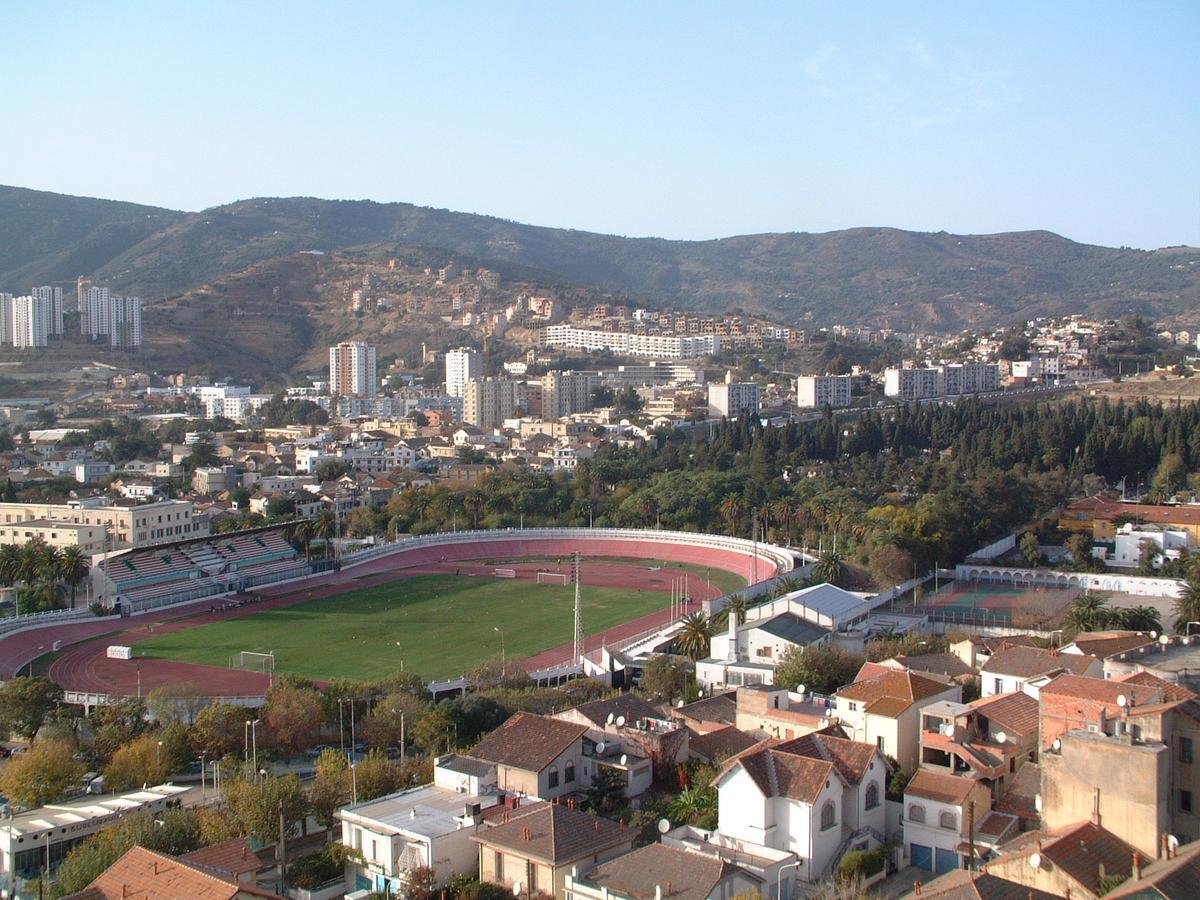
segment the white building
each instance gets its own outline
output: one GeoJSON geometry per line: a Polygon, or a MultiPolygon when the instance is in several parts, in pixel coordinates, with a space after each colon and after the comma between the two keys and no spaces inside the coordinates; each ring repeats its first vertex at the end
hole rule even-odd
{"type": "Polygon", "coordinates": [[[455,397],[462,397],[467,383],[483,376],[482,360],[475,350],[463,347],[447,351],[445,358],[445,367],[446,373],[445,386],[446,394],[455,397]]]}
{"type": "Polygon", "coordinates": [[[545,329],[545,345],[585,351],[606,351],[619,355],[656,357],[664,359],[677,359],[713,355],[720,352],[720,339],[712,334],[681,337],[655,334],[649,335],[581,329],[566,325],[552,325],[545,329]]]}
{"type": "Polygon", "coordinates": [[[1137,567],[1140,562],[1143,544],[1153,545],[1159,554],[1154,562],[1154,568],[1160,568],[1164,561],[1179,559],[1190,547],[1190,532],[1186,529],[1178,529],[1162,526],[1146,525],[1136,526],[1132,523],[1125,523],[1117,531],[1114,537],[1114,548],[1112,554],[1104,559],[1112,565],[1122,567],[1137,567]]]}
{"type": "Polygon", "coordinates": [[[897,760],[903,770],[912,771],[918,766],[920,743],[920,710],[926,706],[943,701],[961,702],[961,685],[937,680],[933,677],[908,671],[892,671],[859,680],[839,689],[835,696],[835,711],[845,732],[855,740],[870,744],[897,760]]]}
{"type": "Polygon", "coordinates": [[[128,351],[140,348],[142,341],[142,310],[140,297],[113,297],[111,303],[109,321],[110,347],[128,351]]]}
{"type": "Polygon", "coordinates": [[[46,320],[46,331],[48,335],[61,336],[63,332],[63,292],[62,287],[48,286],[32,287],[31,294],[34,298],[44,301],[47,305],[44,313],[46,320]]]}
{"type": "MultiPolygon", "coordinates": [[[[718,793],[718,833],[723,842],[736,842],[740,850],[752,856],[759,847],[795,854],[797,865],[793,870],[798,881],[817,882],[831,874],[844,851],[872,849],[882,844],[886,832],[885,789],[889,771],[883,756],[875,747],[818,732],[797,739],[744,752],[727,764],[715,783],[718,793]]],[[[783,876],[783,896],[792,897],[794,892],[790,872],[783,876]]]]}
{"type": "Polygon", "coordinates": [[[547,420],[561,418],[577,413],[589,411],[593,408],[592,392],[600,383],[599,376],[593,373],[566,371],[549,371],[540,379],[542,394],[542,418],[547,420]]]}
{"type": "Polygon", "coordinates": [[[376,348],[360,342],[342,342],[329,349],[330,392],[334,395],[344,397],[374,397],[377,392],[376,348]]]}
{"type": "Polygon", "coordinates": [[[12,343],[15,348],[37,348],[46,346],[48,334],[46,329],[49,322],[48,311],[50,303],[31,296],[15,297],[12,302],[12,320],[13,324],[12,343]]]}
{"type": "Polygon", "coordinates": [[[732,418],[737,418],[743,415],[756,415],[760,406],[760,387],[754,382],[733,382],[732,372],[727,371],[724,382],[707,384],[708,415],[732,418]]]}
{"type": "Polygon", "coordinates": [[[890,368],[885,371],[885,395],[909,401],[984,392],[998,391],[1000,386],[999,364],[962,363],[920,368],[890,368]]]}
{"type": "Polygon", "coordinates": [[[971,778],[919,769],[906,787],[904,797],[903,830],[907,856],[912,865],[941,874],[963,867],[961,862],[970,853],[962,853],[959,848],[971,840],[970,828],[972,804],[976,824],[981,823],[991,810],[991,795],[986,783],[971,778]]]}
{"type": "Polygon", "coordinates": [[[513,418],[520,403],[520,383],[512,379],[484,378],[471,380],[465,385],[463,395],[463,411],[462,418],[465,423],[481,427],[499,427],[505,419],[513,418]]]}
{"type": "Polygon", "coordinates": [[[711,637],[709,657],[696,662],[696,678],[703,687],[713,689],[753,684],[774,684],[774,670],[789,649],[828,645],[833,634],[829,629],[813,623],[790,611],[785,611],[769,617],[753,620],[738,626],[736,616],[730,614],[726,631],[711,637]]]}
{"type": "Polygon", "coordinates": [[[0,344],[11,345],[13,341],[13,297],[11,293],[0,292],[0,344]]]}
{"type": "Polygon", "coordinates": [[[108,336],[111,329],[111,296],[108,287],[90,286],[84,290],[81,299],[80,315],[81,333],[90,339],[95,340],[102,336],[108,336]]]}
{"type": "Polygon", "coordinates": [[[825,375],[797,377],[796,387],[797,393],[797,405],[802,408],[809,408],[829,406],[835,408],[848,407],[851,403],[851,390],[852,376],[848,375],[825,375]]]}

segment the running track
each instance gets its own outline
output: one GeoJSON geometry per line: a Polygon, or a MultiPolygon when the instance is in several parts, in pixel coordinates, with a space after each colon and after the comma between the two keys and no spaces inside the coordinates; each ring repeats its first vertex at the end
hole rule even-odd
{"type": "MultiPolygon", "coordinates": [[[[260,696],[270,685],[266,674],[166,660],[117,660],[106,657],[108,644],[133,645],[154,635],[256,613],[420,575],[459,574],[492,578],[495,566],[471,563],[440,562],[396,570],[394,558],[386,557],[366,564],[296,584],[264,589],[262,602],[209,613],[210,606],[222,600],[203,600],[177,609],[125,619],[98,620],[56,629],[55,638],[72,644],[121,627],[120,633],[71,647],[51,666],[51,678],[66,689],[95,693],[143,695],[163,684],[194,682],[211,696],[260,696]]],[[[664,594],[664,610],[588,636],[584,648],[589,651],[667,623],[671,617],[667,606],[671,580],[684,577],[693,600],[687,611],[700,610],[700,600],[718,598],[722,592],[695,574],[673,569],[654,571],[648,566],[594,562],[583,565],[582,578],[584,585],[624,588],[629,586],[664,594]]],[[[34,658],[48,647],[43,631],[15,635],[0,644],[7,668],[11,669],[9,642],[19,643],[24,657],[34,658]]],[[[572,646],[567,643],[526,660],[525,666],[533,671],[570,661],[572,646]]],[[[534,581],[538,571],[569,573],[570,564],[506,563],[502,567],[515,569],[518,579],[534,581]]],[[[493,559],[503,559],[503,554],[492,554],[493,559]]]]}

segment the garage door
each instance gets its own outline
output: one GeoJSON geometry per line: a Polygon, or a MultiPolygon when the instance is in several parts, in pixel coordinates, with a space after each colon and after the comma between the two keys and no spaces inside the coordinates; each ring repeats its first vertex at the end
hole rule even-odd
{"type": "Polygon", "coordinates": [[[959,867],[958,857],[956,852],[937,848],[935,851],[934,870],[936,873],[941,874],[955,870],[959,867]]]}
{"type": "Polygon", "coordinates": [[[932,847],[915,844],[910,844],[910,860],[912,865],[921,868],[933,871],[933,852],[932,847]]]}

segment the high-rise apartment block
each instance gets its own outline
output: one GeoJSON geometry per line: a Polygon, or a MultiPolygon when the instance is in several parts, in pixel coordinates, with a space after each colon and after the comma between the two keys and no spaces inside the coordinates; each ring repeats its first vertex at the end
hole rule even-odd
{"type": "Polygon", "coordinates": [[[885,371],[885,395],[907,401],[1000,390],[999,364],[962,363],[920,368],[890,368],[885,371]]]}
{"type": "Polygon", "coordinates": [[[470,381],[465,385],[463,395],[463,422],[480,427],[496,427],[502,424],[504,420],[515,416],[521,400],[520,383],[514,380],[498,378],[484,378],[470,381]]]}
{"type": "Polygon", "coordinates": [[[49,320],[48,308],[51,302],[31,296],[15,297],[11,302],[12,312],[12,343],[14,347],[30,349],[47,346],[47,327],[49,320]]]}
{"type": "Polygon", "coordinates": [[[57,336],[63,335],[63,291],[61,287],[47,285],[31,289],[31,296],[44,302],[43,313],[46,320],[46,330],[48,335],[57,336]]]}
{"type": "Polygon", "coordinates": [[[111,296],[108,287],[88,286],[83,292],[80,309],[81,323],[81,333],[93,341],[109,336],[111,329],[111,296]]]}
{"type": "Polygon", "coordinates": [[[744,414],[757,414],[760,404],[760,387],[752,382],[741,383],[732,381],[732,372],[727,372],[724,382],[708,384],[708,406],[710,415],[732,418],[736,418],[744,414]]]}
{"type": "Polygon", "coordinates": [[[549,419],[560,418],[593,409],[592,392],[601,383],[598,374],[567,371],[549,371],[541,378],[542,398],[542,418],[549,419]]]}
{"type": "Polygon", "coordinates": [[[462,347],[447,351],[445,356],[446,376],[445,389],[448,396],[463,397],[466,384],[472,380],[483,376],[482,362],[478,353],[470,348],[462,347]]]}
{"type": "Polygon", "coordinates": [[[545,345],[585,351],[604,351],[619,355],[657,357],[663,359],[681,359],[718,354],[721,348],[720,338],[714,334],[701,334],[685,337],[656,334],[639,334],[623,332],[610,332],[575,328],[568,325],[552,325],[545,329],[545,345]]]}
{"type": "Polygon", "coordinates": [[[827,406],[838,408],[850,406],[852,393],[851,388],[852,377],[848,375],[827,375],[801,376],[797,378],[797,405],[802,408],[827,406]]]}
{"type": "Polygon", "coordinates": [[[131,351],[140,347],[142,340],[141,302],[139,297],[114,297],[111,302],[110,321],[110,344],[113,348],[131,351]]]}
{"type": "Polygon", "coordinates": [[[329,349],[330,393],[336,396],[347,397],[374,397],[377,391],[376,348],[360,342],[343,342],[329,349]]]}

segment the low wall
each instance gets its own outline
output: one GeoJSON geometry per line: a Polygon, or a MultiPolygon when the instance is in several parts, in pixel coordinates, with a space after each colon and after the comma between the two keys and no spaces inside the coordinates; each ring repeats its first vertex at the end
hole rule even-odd
{"type": "Polygon", "coordinates": [[[963,581],[979,581],[1011,585],[1015,587],[1030,586],[1070,589],[1074,588],[1098,591],[1114,591],[1137,596],[1177,598],[1184,588],[1184,582],[1168,578],[1147,577],[1110,572],[1094,573],[1006,567],[981,564],[964,563],[957,566],[955,572],[956,578],[963,581]]]}

